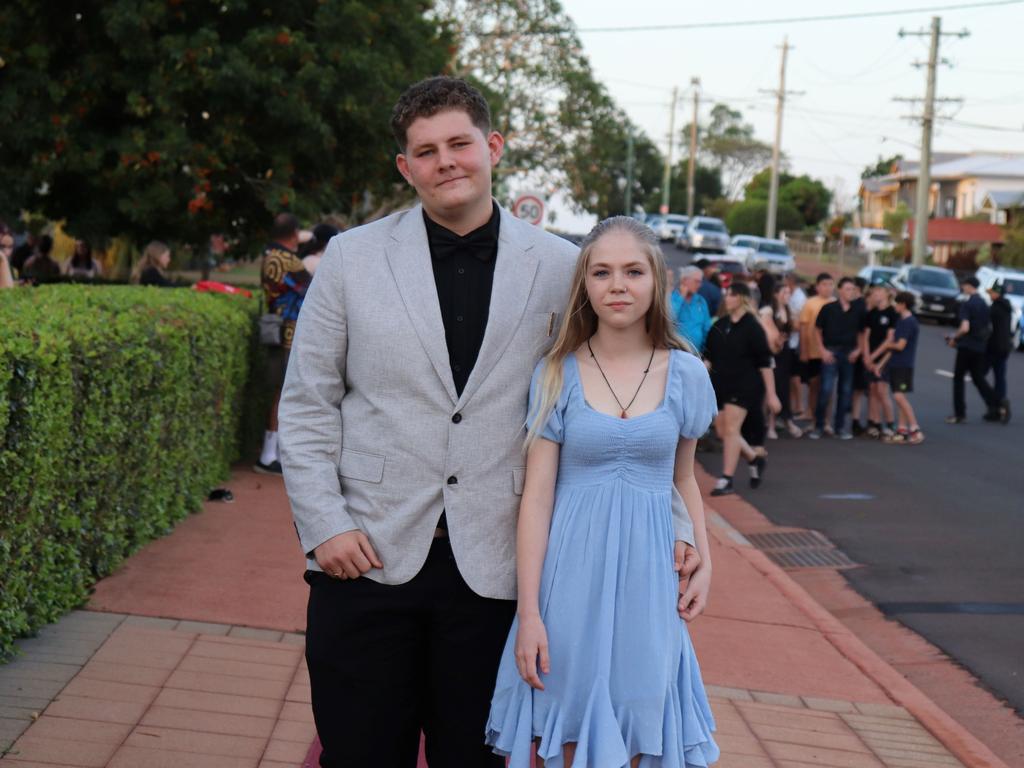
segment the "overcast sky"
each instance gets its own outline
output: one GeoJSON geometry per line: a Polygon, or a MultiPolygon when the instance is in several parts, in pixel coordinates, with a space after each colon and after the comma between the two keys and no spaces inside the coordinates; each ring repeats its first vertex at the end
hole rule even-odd
{"type": "Polygon", "coordinates": [[[897,37],[901,27],[909,31],[928,30],[932,16],[941,16],[943,32],[969,29],[969,38],[942,37],[939,54],[954,64],[938,69],[938,97],[963,97],[963,103],[942,105],[938,113],[954,118],[954,122],[939,121],[932,146],[937,151],[993,150],[1024,153],[1024,49],[1020,37],[1024,24],[1024,3],[960,10],[924,11],[889,17],[724,28],[645,31],[587,32],[593,28],[773,19],[955,5],[949,0],[857,0],[833,2],[727,0],[715,3],[672,0],[563,0],[564,7],[573,19],[597,77],[638,125],[665,149],[672,85],[679,85],[681,96],[676,128],[688,123],[692,109],[691,77],[700,77],[702,92],[701,120],[705,120],[714,101],[722,101],[741,111],[760,139],[770,143],[774,136],[775,98],[761,90],[777,90],[782,40],[787,34],[790,44],[786,88],[804,92],[787,99],[782,144],[793,172],[810,174],[851,198],[856,192],[861,169],[881,155],[919,156],[920,124],[901,117],[922,111],[920,105],[894,102],[893,96],[924,97],[926,69],[911,65],[928,59],[928,37],[897,37]],[[976,129],[965,122],[1012,129],[1003,131],[976,129]]]}

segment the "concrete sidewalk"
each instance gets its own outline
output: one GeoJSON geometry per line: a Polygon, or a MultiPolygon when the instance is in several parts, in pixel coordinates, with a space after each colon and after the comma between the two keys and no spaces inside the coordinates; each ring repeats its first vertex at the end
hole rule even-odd
{"type": "MultiPolygon", "coordinates": [[[[296,543],[282,482],[238,469],[231,484],[236,503],[208,505],[166,537],[149,545],[98,585],[87,610],[75,612],[19,644],[23,655],[0,669],[0,746],[12,744],[3,765],[22,766],[285,768],[311,764],[317,748],[309,705],[309,686],[302,651],[306,588],[301,579],[303,560],[296,543]]],[[[715,576],[710,609],[690,627],[719,726],[720,768],[858,768],[946,766],[1008,767],[824,610],[797,583],[709,508],[715,576]]]]}

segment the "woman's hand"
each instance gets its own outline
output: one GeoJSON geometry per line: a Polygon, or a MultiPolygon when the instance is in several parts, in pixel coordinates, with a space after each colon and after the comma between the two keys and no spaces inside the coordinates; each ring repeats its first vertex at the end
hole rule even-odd
{"type": "Polygon", "coordinates": [[[711,583],[711,565],[702,563],[688,580],[685,590],[679,598],[678,609],[680,617],[689,623],[703,612],[706,607],[711,583]]]}
{"type": "Polygon", "coordinates": [[[677,539],[674,543],[674,570],[679,573],[679,577],[680,581],[688,579],[701,563],[701,559],[697,549],[688,543],[677,539]]]}
{"type": "Polygon", "coordinates": [[[782,409],[782,405],[778,395],[772,394],[767,399],[767,406],[769,411],[774,415],[778,415],[782,409]]]}
{"type": "Polygon", "coordinates": [[[550,661],[548,653],[548,640],[545,627],[539,615],[520,618],[515,645],[515,659],[519,673],[523,680],[536,690],[544,690],[544,686],[538,674],[538,655],[540,672],[546,674],[550,673],[550,661]]]}

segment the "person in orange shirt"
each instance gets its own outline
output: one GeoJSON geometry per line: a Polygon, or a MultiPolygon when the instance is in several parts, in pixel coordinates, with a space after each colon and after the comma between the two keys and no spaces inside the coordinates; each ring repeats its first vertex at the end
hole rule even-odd
{"type": "Polygon", "coordinates": [[[817,276],[815,284],[815,294],[807,299],[799,315],[801,381],[808,386],[808,411],[815,414],[820,386],[820,379],[822,363],[822,350],[815,332],[815,328],[818,315],[825,305],[835,300],[834,294],[835,284],[833,277],[824,271],[817,276]]]}

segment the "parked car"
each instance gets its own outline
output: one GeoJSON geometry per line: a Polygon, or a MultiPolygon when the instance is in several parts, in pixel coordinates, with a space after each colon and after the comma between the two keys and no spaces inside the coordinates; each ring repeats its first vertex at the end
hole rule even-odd
{"type": "Polygon", "coordinates": [[[753,268],[765,267],[769,273],[779,275],[791,272],[795,269],[795,260],[787,244],[783,240],[764,238],[759,238],[753,268]]]}
{"type": "Polygon", "coordinates": [[[690,218],[684,215],[670,213],[666,215],[660,216],[657,225],[652,227],[662,241],[670,241],[675,242],[683,233],[690,218]]]}
{"type": "Polygon", "coordinates": [[[858,276],[866,280],[869,285],[882,284],[891,283],[892,280],[899,271],[898,267],[867,266],[858,271],[858,276]]]}
{"type": "Polygon", "coordinates": [[[758,242],[761,238],[750,235],[735,235],[732,239],[727,251],[728,254],[742,258],[748,269],[752,268],[755,256],[757,250],[758,242]]]}
{"type": "Polygon", "coordinates": [[[881,252],[893,250],[895,244],[892,239],[891,233],[887,229],[867,228],[863,228],[857,231],[857,246],[858,250],[870,254],[876,255],[881,252]]]}
{"type": "Polygon", "coordinates": [[[984,266],[977,270],[976,275],[984,298],[989,301],[987,290],[993,286],[1001,286],[1005,297],[1010,304],[1013,311],[1011,322],[1012,341],[1014,348],[1024,351],[1024,271],[994,267],[984,266]]]}
{"type": "Polygon", "coordinates": [[[722,220],[716,218],[701,216],[694,216],[688,223],[684,232],[677,242],[679,247],[692,252],[725,254],[730,244],[728,230],[722,220]]]}
{"type": "Polygon", "coordinates": [[[930,317],[938,320],[955,324],[958,317],[960,304],[965,298],[961,292],[956,275],[952,270],[931,266],[920,266],[904,265],[890,282],[899,290],[905,290],[913,294],[917,300],[916,315],[923,317],[930,317]]]}

